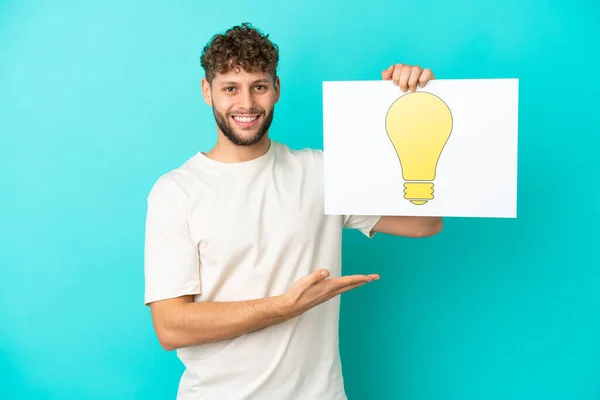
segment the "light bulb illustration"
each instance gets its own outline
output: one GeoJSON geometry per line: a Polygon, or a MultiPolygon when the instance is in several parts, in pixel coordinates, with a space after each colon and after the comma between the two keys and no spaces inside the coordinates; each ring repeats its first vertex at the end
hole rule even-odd
{"type": "Polygon", "coordinates": [[[386,116],[386,130],[399,159],[404,180],[404,198],[416,205],[422,205],[433,199],[433,182],[435,178],[438,161],[444,147],[452,131],[453,123],[451,111],[444,101],[438,97],[428,92],[412,92],[398,98],[390,107],[386,116]]]}

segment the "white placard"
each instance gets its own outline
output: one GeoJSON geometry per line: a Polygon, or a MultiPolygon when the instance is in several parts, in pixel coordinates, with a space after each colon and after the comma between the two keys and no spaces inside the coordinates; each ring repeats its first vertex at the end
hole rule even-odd
{"type": "Polygon", "coordinates": [[[518,79],[458,79],[429,81],[425,88],[418,88],[416,92],[404,93],[390,81],[323,81],[323,98],[325,177],[325,214],[491,217],[516,218],[517,194],[518,96],[518,79]]]}

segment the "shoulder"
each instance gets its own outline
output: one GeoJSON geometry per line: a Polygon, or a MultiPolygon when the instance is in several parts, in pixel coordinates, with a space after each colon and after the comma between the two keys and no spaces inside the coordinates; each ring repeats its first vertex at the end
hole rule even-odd
{"type": "Polygon", "coordinates": [[[183,201],[187,192],[186,188],[189,184],[190,178],[193,176],[192,165],[195,156],[192,156],[181,165],[160,175],[154,182],[148,195],[148,199],[159,198],[169,198],[176,201],[183,201]]]}

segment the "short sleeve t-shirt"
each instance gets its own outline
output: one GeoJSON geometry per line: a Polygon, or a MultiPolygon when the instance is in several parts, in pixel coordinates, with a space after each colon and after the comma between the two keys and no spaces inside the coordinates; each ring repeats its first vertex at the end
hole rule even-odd
{"type": "MultiPolygon", "coordinates": [[[[192,294],[195,301],[242,301],[281,295],[297,280],[321,268],[328,268],[332,277],[341,276],[341,242],[343,227],[358,229],[370,238],[379,216],[325,215],[323,193],[323,151],[310,149],[292,150],[285,145],[272,140],[268,151],[261,157],[242,163],[224,163],[213,160],[199,152],[179,167],[161,176],[154,185],[148,197],[145,245],[145,303],[192,294]]],[[[335,400],[346,399],[340,361],[338,339],[339,295],[292,319],[231,339],[178,349],[177,354],[185,367],[179,386],[177,399],[220,399],[335,400]]]]}

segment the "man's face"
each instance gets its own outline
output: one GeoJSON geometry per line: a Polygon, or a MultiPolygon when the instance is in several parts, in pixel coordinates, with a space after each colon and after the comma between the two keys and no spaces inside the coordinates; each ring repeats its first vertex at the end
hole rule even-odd
{"type": "Polygon", "coordinates": [[[217,74],[210,85],[204,78],[202,82],[203,95],[206,102],[212,106],[217,125],[222,134],[235,144],[241,146],[250,146],[256,144],[265,136],[272,122],[274,107],[279,98],[279,77],[275,82],[270,74],[261,72],[249,73],[240,68],[235,68],[225,74],[217,74]]]}

